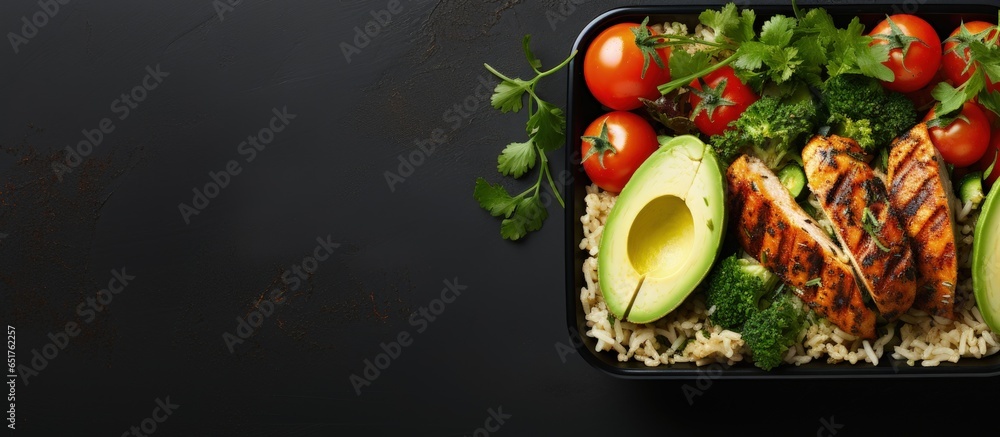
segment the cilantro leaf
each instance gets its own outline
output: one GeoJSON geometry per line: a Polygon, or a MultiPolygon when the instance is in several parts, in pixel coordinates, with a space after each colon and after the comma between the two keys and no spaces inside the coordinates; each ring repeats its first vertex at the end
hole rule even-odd
{"type": "Polygon", "coordinates": [[[979,103],[989,110],[1000,116],[1000,91],[994,91],[982,90],[978,95],[979,103]]]}
{"type": "Polygon", "coordinates": [[[942,81],[936,85],[932,92],[933,97],[940,102],[934,111],[939,115],[951,113],[961,108],[965,101],[963,94],[957,92],[955,88],[946,82],[942,81]]]}
{"type": "Polygon", "coordinates": [[[756,32],[754,27],[756,16],[754,11],[750,9],[744,9],[741,13],[738,25],[733,33],[728,37],[738,43],[752,40],[756,37],[756,32]]]}
{"type": "Polygon", "coordinates": [[[514,211],[520,197],[511,197],[507,191],[499,184],[491,185],[484,179],[480,177],[476,181],[474,192],[474,197],[482,208],[490,212],[490,214],[496,217],[502,216],[509,217],[514,211]]]}
{"type": "Polygon", "coordinates": [[[529,140],[530,141],[522,143],[514,142],[507,145],[498,158],[498,171],[505,176],[511,176],[518,179],[535,166],[537,158],[537,153],[533,142],[529,140]]]}
{"type": "Polygon", "coordinates": [[[856,58],[856,63],[860,72],[868,76],[873,77],[886,82],[894,81],[895,76],[891,69],[883,64],[884,60],[888,59],[890,50],[886,45],[875,45],[864,47],[858,47],[855,54],[856,58]]]}
{"type": "Polygon", "coordinates": [[[931,94],[940,104],[935,109],[936,118],[940,118],[947,117],[961,110],[967,99],[964,93],[958,90],[946,82],[942,81],[936,85],[931,94]]]}
{"type": "Polygon", "coordinates": [[[540,198],[536,196],[522,198],[516,206],[515,213],[501,222],[501,234],[502,238],[510,240],[517,240],[522,238],[529,232],[539,230],[542,226],[543,221],[547,218],[548,214],[541,202],[540,198]]]}
{"type": "Polygon", "coordinates": [[[829,40],[838,31],[831,15],[824,8],[812,8],[799,21],[798,30],[803,33],[811,35],[821,39],[825,39],[829,40]]]}
{"type": "Polygon", "coordinates": [[[998,78],[1000,81],[1000,50],[994,45],[989,46],[981,41],[972,41],[968,43],[969,55],[969,59],[975,62],[977,66],[981,67],[989,78],[998,78]]]}
{"type": "Polygon", "coordinates": [[[494,92],[491,98],[491,103],[494,108],[501,110],[501,112],[506,113],[511,111],[515,112],[519,112],[522,107],[522,98],[524,93],[528,90],[530,83],[519,79],[512,79],[502,78],[503,80],[495,87],[494,92]]]}
{"type": "Polygon", "coordinates": [[[769,58],[765,60],[765,64],[769,67],[769,75],[771,80],[777,83],[781,83],[790,79],[797,68],[802,61],[797,58],[797,49],[793,47],[789,47],[782,49],[772,48],[769,58]]]}
{"type": "Polygon", "coordinates": [[[845,29],[838,29],[833,37],[832,49],[828,59],[828,73],[830,77],[841,74],[858,73],[885,81],[891,81],[895,79],[891,69],[882,64],[889,56],[888,46],[881,44],[872,44],[873,38],[864,34],[864,27],[856,16],[845,29]]]}
{"type": "Polygon", "coordinates": [[[719,10],[715,10],[709,9],[702,12],[699,16],[699,21],[705,26],[710,27],[715,30],[716,34],[728,37],[740,26],[740,22],[735,3],[728,3],[719,10]]]}
{"type": "Polygon", "coordinates": [[[801,38],[794,42],[793,46],[798,52],[798,56],[802,62],[797,69],[798,74],[807,84],[818,86],[822,81],[823,65],[827,64],[826,52],[819,38],[801,38]]]}
{"type": "Polygon", "coordinates": [[[727,38],[737,43],[753,40],[755,36],[754,24],[755,18],[755,12],[750,9],[745,9],[738,11],[735,3],[730,2],[718,10],[707,10],[702,12],[699,16],[699,21],[704,25],[710,27],[715,30],[717,37],[727,38]]]}
{"type": "Polygon", "coordinates": [[[669,69],[672,76],[682,77],[695,74],[708,68],[711,64],[712,59],[710,53],[706,51],[697,51],[692,53],[682,50],[671,51],[669,59],[669,69]]]}
{"type": "Polygon", "coordinates": [[[557,149],[565,143],[565,129],[566,121],[562,110],[544,101],[536,99],[538,106],[537,111],[531,115],[527,124],[527,131],[534,141],[534,143],[544,151],[548,151],[557,149]]]}
{"type": "Polygon", "coordinates": [[[761,43],[774,46],[784,47],[790,44],[792,36],[791,30],[798,25],[796,19],[787,17],[782,15],[776,15],[763,24],[762,30],[759,39],[761,43]]]}
{"type": "Polygon", "coordinates": [[[733,65],[736,68],[747,70],[755,70],[761,68],[766,60],[770,55],[770,47],[760,42],[752,41],[743,43],[738,51],[736,60],[733,65]]]}

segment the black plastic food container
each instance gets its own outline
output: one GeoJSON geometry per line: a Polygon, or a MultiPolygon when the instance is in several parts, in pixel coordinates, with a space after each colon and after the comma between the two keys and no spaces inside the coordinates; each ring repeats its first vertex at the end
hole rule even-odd
{"type": "MultiPolygon", "coordinates": [[[[693,29],[699,15],[704,9],[722,7],[725,3],[710,4],[625,7],[611,10],[593,19],[581,32],[573,47],[579,53],[569,65],[566,164],[573,177],[565,208],[566,239],[567,319],[570,337],[577,340],[577,350],[588,363],[613,376],[636,379],[694,379],[708,375],[714,378],[740,379],[954,377],[960,376],[981,377],[1000,375],[1000,353],[981,359],[963,357],[958,363],[943,362],[936,367],[910,366],[904,361],[891,358],[892,344],[887,345],[877,367],[867,362],[827,364],[824,357],[800,366],[787,365],[768,371],[758,369],[748,362],[739,362],[732,366],[713,365],[700,367],[692,363],[681,363],[649,368],[639,361],[618,362],[616,352],[595,352],[596,339],[586,336],[587,326],[579,296],[584,284],[582,265],[588,254],[578,248],[583,236],[581,218],[585,210],[585,187],[591,183],[580,164],[579,139],[589,122],[605,112],[589,92],[583,77],[583,56],[591,40],[606,27],[619,22],[640,22],[649,15],[651,23],[674,21],[688,23],[689,29],[693,29]]],[[[800,8],[823,7],[833,16],[839,26],[843,26],[857,15],[868,30],[887,15],[902,12],[916,14],[929,21],[944,40],[962,21],[984,20],[995,23],[998,9],[996,3],[983,0],[952,4],[939,1],[912,0],[901,4],[884,3],[816,2],[800,2],[800,8]]],[[[774,14],[795,15],[790,5],[753,5],[758,26],[774,14]]]]}

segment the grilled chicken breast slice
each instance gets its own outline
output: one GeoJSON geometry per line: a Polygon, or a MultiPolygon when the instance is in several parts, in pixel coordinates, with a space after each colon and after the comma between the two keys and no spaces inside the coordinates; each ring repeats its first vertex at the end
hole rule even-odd
{"type": "Polygon", "coordinates": [[[865,306],[853,272],[842,251],[802,208],[794,200],[770,169],[759,158],[743,155],[730,165],[727,172],[731,219],[738,229],[734,230],[743,249],[780,277],[782,281],[798,290],[802,300],[845,332],[867,339],[875,339],[875,312],[865,306]]]}
{"type": "Polygon", "coordinates": [[[913,307],[933,315],[954,319],[955,286],[958,276],[957,255],[952,204],[952,187],[944,161],[930,139],[926,123],[921,123],[892,141],[888,163],[889,198],[904,224],[914,254],[917,277],[917,288],[913,307]]]}
{"type": "Polygon", "coordinates": [[[878,177],[864,159],[864,152],[853,139],[833,135],[828,137],[816,136],[804,147],[802,155],[809,188],[819,197],[822,208],[832,223],[837,238],[846,252],[882,316],[891,322],[910,309],[914,301],[916,289],[915,270],[910,242],[895,211],[890,205],[887,190],[882,179],[878,177]]]}

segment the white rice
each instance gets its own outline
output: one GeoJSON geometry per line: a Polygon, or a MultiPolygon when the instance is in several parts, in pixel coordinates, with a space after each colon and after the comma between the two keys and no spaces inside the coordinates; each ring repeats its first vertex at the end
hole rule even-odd
{"type": "MultiPolygon", "coordinates": [[[[739,333],[721,328],[712,324],[709,317],[714,308],[707,308],[702,293],[695,292],[678,308],[661,319],[649,324],[635,324],[611,318],[600,291],[597,259],[602,231],[617,196],[592,185],[586,188],[586,212],[581,218],[584,237],[578,247],[589,255],[583,264],[584,285],[579,292],[588,328],[586,335],[598,340],[595,350],[617,354],[618,361],[639,361],[648,366],[669,365],[675,363],[694,363],[700,366],[716,363],[731,364],[742,361],[749,361],[748,350],[739,333]]],[[[982,358],[1000,352],[1000,337],[988,328],[975,304],[967,258],[971,248],[971,236],[979,212],[975,210],[963,211],[956,209],[960,233],[958,252],[963,255],[956,295],[955,320],[936,318],[914,309],[902,315],[898,321],[888,325],[886,333],[872,342],[860,339],[839,329],[825,318],[812,316],[783,361],[790,365],[800,365],[823,359],[828,363],[841,363],[877,365],[884,357],[888,345],[892,342],[891,357],[912,366],[936,366],[943,362],[957,362],[963,358],[982,358]]]]}

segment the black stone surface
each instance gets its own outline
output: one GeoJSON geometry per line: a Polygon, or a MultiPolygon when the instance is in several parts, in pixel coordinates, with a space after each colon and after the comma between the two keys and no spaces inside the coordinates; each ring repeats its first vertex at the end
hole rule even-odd
{"type": "MultiPolygon", "coordinates": [[[[496,173],[496,157],[504,145],[524,137],[524,114],[501,114],[481,99],[491,78],[482,63],[522,76],[529,72],[519,48],[523,34],[533,34],[535,52],[548,66],[565,57],[586,23],[615,4],[596,1],[240,1],[68,1],[33,32],[20,20],[45,10],[34,0],[6,0],[0,4],[0,31],[32,38],[0,47],[0,278],[4,323],[16,329],[16,366],[32,366],[33,350],[54,358],[36,358],[38,374],[15,378],[15,436],[119,436],[137,432],[158,436],[509,435],[742,435],[750,430],[775,435],[846,435],[962,433],[994,419],[997,378],[875,379],[765,381],[716,379],[711,373],[690,381],[618,380],[592,367],[568,348],[563,211],[555,203],[542,230],[515,244],[499,238],[499,222],[478,208],[471,194],[476,176],[517,187],[496,173]],[[58,178],[52,166],[103,126],[101,142],[58,178]],[[273,141],[251,155],[247,137],[270,128],[276,110],[294,115],[274,124],[273,141]],[[370,21],[392,19],[348,58],[343,50],[370,21]],[[386,367],[357,391],[350,375],[364,376],[368,360],[386,367]],[[421,150],[405,181],[389,186],[385,172],[409,173],[400,163],[421,150]],[[103,293],[114,271],[132,277],[119,294],[103,293]],[[204,191],[229,165],[229,181],[200,200],[193,190],[204,191]],[[162,422],[151,421],[159,401],[178,405],[162,422]],[[388,347],[396,358],[382,359],[383,346],[402,337],[409,346],[388,347]],[[133,91],[144,99],[131,108],[117,99],[133,91]],[[103,297],[108,304],[99,312],[86,301],[103,297]],[[184,217],[180,204],[205,206],[184,217]],[[164,73],[136,91],[156,68],[164,73]],[[441,293],[450,280],[462,294],[441,293]],[[281,289],[277,304],[268,304],[274,289],[281,289]],[[69,322],[78,335],[61,337],[69,322]],[[312,273],[297,275],[304,261],[312,273]]],[[[539,90],[550,102],[566,102],[566,73],[542,81],[539,90]]],[[[551,155],[556,174],[565,168],[560,152],[551,155]]]]}

